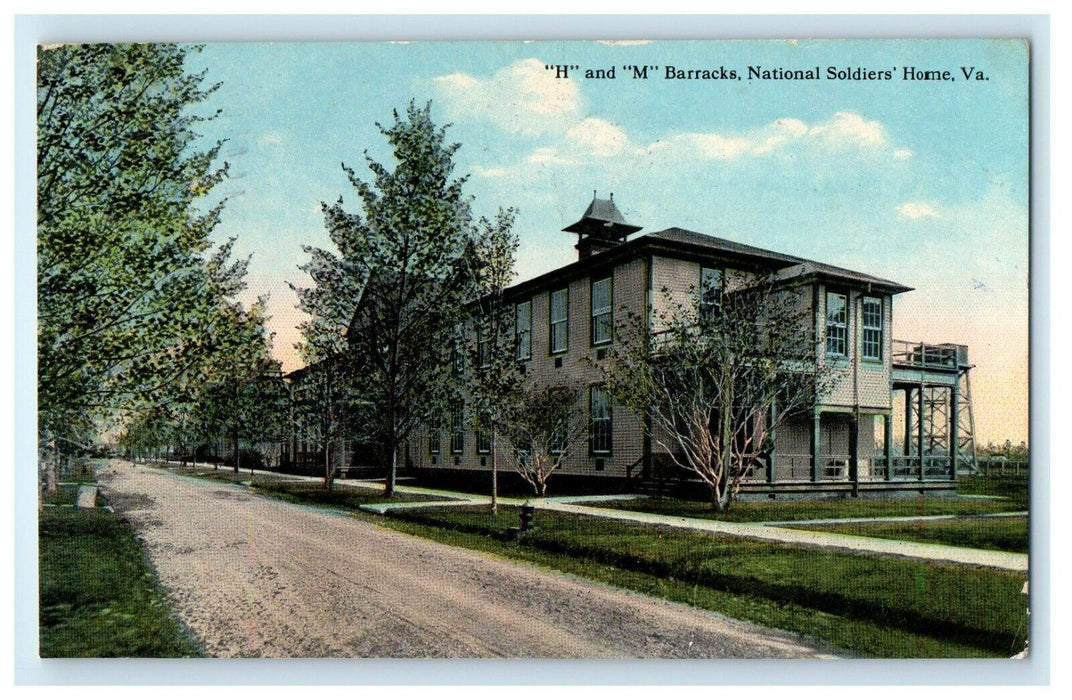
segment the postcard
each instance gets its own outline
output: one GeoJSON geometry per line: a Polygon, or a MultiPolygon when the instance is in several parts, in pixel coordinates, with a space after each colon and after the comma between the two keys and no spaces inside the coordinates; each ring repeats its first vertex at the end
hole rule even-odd
{"type": "Polygon", "coordinates": [[[805,39],[801,40],[139,43],[41,44],[37,51],[37,371],[40,654],[41,658],[660,659],[1030,658],[1029,478],[1029,41],[1022,39],[805,39]]]}

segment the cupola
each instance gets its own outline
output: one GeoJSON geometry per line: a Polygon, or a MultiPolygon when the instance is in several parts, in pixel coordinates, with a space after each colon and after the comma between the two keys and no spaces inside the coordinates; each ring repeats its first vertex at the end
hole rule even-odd
{"type": "Polygon", "coordinates": [[[580,220],[563,229],[566,232],[576,233],[578,237],[577,249],[581,260],[620,244],[624,242],[629,234],[639,231],[642,227],[633,225],[626,222],[614,202],[612,192],[609,199],[600,199],[594,190],[592,201],[580,220]]]}

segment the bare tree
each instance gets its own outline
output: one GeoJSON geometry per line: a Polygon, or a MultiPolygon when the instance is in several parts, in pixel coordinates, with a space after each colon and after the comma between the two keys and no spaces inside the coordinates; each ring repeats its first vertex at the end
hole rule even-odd
{"type": "Polygon", "coordinates": [[[751,277],[741,278],[731,291],[719,285],[694,291],[684,300],[676,299],[663,289],[663,302],[650,317],[629,314],[617,330],[615,349],[601,365],[612,397],[647,419],[649,436],[674,464],[697,475],[709,488],[712,509],[723,511],[730,507],[744,478],[770,455],[774,431],[792,417],[807,412],[831,383],[831,371],[822,365],[804,288],[772,278],[751,277]]]}
{"type": "Polygon", "coordinates": [[[548,481],[585,438],[589,427],[580,399],[581,392],[573,386],[561,386],[539,387],[528,386],[523,389],[519,399],[505,415],[502,423],[506,440],[509,446],[515,471],[533,488],[537,496],[542,497],[546,495],[548,481]]]}

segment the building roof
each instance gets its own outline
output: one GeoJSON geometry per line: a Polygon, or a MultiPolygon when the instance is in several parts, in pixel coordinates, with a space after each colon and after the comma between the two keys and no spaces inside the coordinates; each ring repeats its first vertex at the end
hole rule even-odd
{"type": "Polygon", "coordinates": [[[801,264],[788,267],[778,271],[778,278],[787,280],[794,278],[820,277],[824,279],[850,283],[857,286],[862,285],[894,293],[902,293],[913,289],[898,283],[851,270],[813,261],[807,261],[801,264]]]}
{"type": "Polygon", "coordinates": [[[783,279],[813,277],[894,294],[911,291],[910,287],[868,274],[818,262],[676,227],[645,234],[590,257],[585,258],[516,285],[510,291],[515,294],[522,294],[569,279],[586,275],[592,270],[610,266],[648,254],[727,262],[758,271],[775,272],[783,279]]]}
{"type": "Polygon", "coordinates": [[[759,248],[721,238],[676,227],[673,227],[662,231],[646,234],[646,236],[709,250],[762,259],[774,262],[783,262],[787,264],[806,262],[805,259],[759,248]]]}

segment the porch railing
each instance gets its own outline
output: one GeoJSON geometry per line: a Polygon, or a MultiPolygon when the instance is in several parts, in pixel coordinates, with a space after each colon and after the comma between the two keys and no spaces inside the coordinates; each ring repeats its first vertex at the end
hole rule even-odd
{"type": "MultiPolygon", "coordinates": [[[[887,480],[887,470],[892,469],[889,480],[920,480],[920,469],[922,464],[924,480],[949,480],[951,473],[949,455],[899,456],[893,456],[888,463],[885,457],[877,455],[858,458],[858,479],[863,482],[870,482],[887,480]]],[[[812,482],[812,455],[777,453],[774,462],[774,482],[812,482]]],[[[850,481],[849,455],[823,455],[821,461],[818,477],[821,482],[850,481]]],[[[744,481],[755,482],[767,481],[767,468],[766,463],[757,463],[745,476],[744,481]]]]}
{"type": "Polygon", "coordinates": [[[914,341],[895,340],[892,343],[892,362],[896,365],[904,365],[921,368],[955,369],[959,366],[968,365],[967,352],[967,346],[948,344],[932,345],[914,341]]]}

